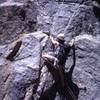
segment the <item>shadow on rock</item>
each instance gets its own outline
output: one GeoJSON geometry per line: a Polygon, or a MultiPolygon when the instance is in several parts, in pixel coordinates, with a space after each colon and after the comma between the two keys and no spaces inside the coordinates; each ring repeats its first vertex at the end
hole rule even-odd
{"type": "Polygon", "coordinates": [[[41,95],[39,100],[55,100],[57,92],[58,92],[60,99],[61,100],[77,100],[78,98],[79,93],[79,89],[77,85],[72,81],[72,74],[74,67],[74,66],[73,64],[69,72],[65,73],[67,72],[63,72],[64,74],[64,79],[65,83],[64,87],[61,86],[60,81],[59,74],[58,70],[53,67],[51,67],[53,66],[49,64],[47,65],[48,69],[52,75],[55,81],[55,83],[43,93],[41,95]]]}

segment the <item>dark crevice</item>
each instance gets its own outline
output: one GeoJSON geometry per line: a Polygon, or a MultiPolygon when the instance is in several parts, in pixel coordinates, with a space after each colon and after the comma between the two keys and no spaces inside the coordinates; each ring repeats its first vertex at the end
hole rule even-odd
{"type": "Polygon", "coordinates": [[[100,0],[92,0],[93,4],[93,11],[96,18],[100,21],[100,0]],[[98,5],[98,6],[97,7],[97,5],[98,5]]]}
{"type": "MultiPolygon", "coordinates": [[[[17,16],[23,21],[25,21],[26,15],[26,10],[25,12],[24,8],[20,7],[16,7],[12,10],[14,10],[13,16],[17,16]]],[[[11,18],[10,17],[12,16],[9,16],[10,20],[11,18]]]]}
{"type": "Polygon", "coordinates": [[[63,0],[56,0],[56,2],[61,3],[67,4],[71,3],[75,3],[84,4],[86,1],[87,3],[87,0],[83,0],[81,1],[77,0],[73,1],[69,0],[71,1],[63,0]]]}
{"type": "Polygon", "coordinates": [[[29,32],[32,32],[38,30],[36,29],[37,21],[31,20],[33,21],[29,21],[28,20],[27,25],[29,29],[29,32]]]}
{"type": "Polygon", "coordinates": [[[23,9],[22,8],[18,14],[19,17],[20,15],[21,20],[24,21],[26,17],[26,11],[23,9]]]}
{"type": "Polygon", "coordinates": [[[96,18],[100,21],[100,8],[99,8],[95,6],[93,6],[93,11],[96,18]]]}
{"type": "Polygon", "coordinates": [[[18,41],[14,47],[12,51],[6,58],[8,60],[13,61],[14,59],[14,58],[18,52],[22,44],[22,41],[18,41]]]}
{"type": "Polygon", "coordinates": [[[57,89],[56,88],[56,84],[55,83],[41,95],[39,100],[54,100],[54,97],[55,99],[57,89]]]}

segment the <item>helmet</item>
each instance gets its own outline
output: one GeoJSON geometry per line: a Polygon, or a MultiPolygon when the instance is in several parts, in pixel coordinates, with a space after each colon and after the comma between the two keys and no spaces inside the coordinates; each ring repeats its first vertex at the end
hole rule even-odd
{"type": "Polygon", "coordinates": [[[63,41],[64,41],[64,34],[61,33],[57,35],[57,39],[63,41]]]}

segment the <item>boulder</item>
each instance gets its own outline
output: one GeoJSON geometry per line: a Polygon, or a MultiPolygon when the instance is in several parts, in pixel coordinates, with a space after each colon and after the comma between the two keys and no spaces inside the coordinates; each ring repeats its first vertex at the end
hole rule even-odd
{"type": "Polygon", "coordinates": [[[4,91],[4,93],[1,97],[1,100],[19,100],[23,99],[25,95],[27,92],[27,88],[29,88],[31,84],[33,88],[39,80],[38,77],[39,79],[39,72],[40,66],[39,68],[40,62],[40,44],[38,40],[32,35],[25,35],[23,36],[18,40],[17,41],[22,41],[22,44],[13,61],[10,61],[10,59],[6,60],[7,55],[12,51],[16,43],[16,41],[14,43],[10,44],[7,46],[1,46],[0,49],[4,49],[4,52],[0,52],[2,53],[2,56],[0,60],[2,61],[1,66],[1,71],[2,73],[0,74],[4,76],[1,76],[1,80],[2,80],[0,83],[2,84],[1,87],[4,86],[1,91],[1,94],[3,93],[2,91],[4,91]],[[3,78],[5,79],[2,79],[3,78]],[[8,99],[9,98],[11,99],[8,99]]]}
{"type": "Polygon", "coordinates": [[[3,44],[13,42],[15,38],[16,37],[20,34],[27,32],[32,32],[36,30],[37,16],[37,6],[35,2],[29,1],[31,2],[25,2],[27,3],[23,2],[24,3],[16,2],[7,2],[9,1],[2,3],[0,5],[0,13],[3,13],[1,14],[0,15],[0,43],[3,44]]]}
{"type": "MultiPolygon", "coordinates": [[[[65,37],[65,42],[68,43],[68,41],[74,37],[75,39],[76,64],[73,71],[72,76],[71,85],[70,83],[71,88],[77,87],[75,89],[76,92],[79,91],[77,95],[79,100],[99,100],[100,96],[100,66],[99,68],[100,62],[100,55],[99,51],[100,45],[100,22],[95,17],[91,3],[91,0],[35,0],[37,1],[31,0],[6,0],[8,1],[1,0],[0,3],[0,60],[0,96],[0,100],[44,100],[43,98],[47,98],[46,100],[61,100],[63,97],[62,93],[65,94],[65,88],[56,90],[56,84],[53,75],[56,72],[54,68],[50,70],[50,68],[46,65],[44,65],[44,62],[40,55],[42,54],[53,51],[51,46],[51,42],[49,36],[49,35],[53,35],[56,37],[59,33],[63,33],[65,37]],[[13,60],[6,59],[8,55],[15,51],[17,52],[13,56],[13,60]],[[14,50],[18,41],[22,41],[20,46],[14,50]]],[[[73,59],[72,58],[73,54],[71,50],[66,61],[65,70],[66,74],[68,73],[73,63],[73,59]]],[[[71,97],[67,93],[68,99],[71,97]]],[[[56,74],[56,78],[57,76],[59,74],[56,74]]]]}
{"type": "MultiPolygon", "coordinates": [[[[77,47],[76,45],[76,65],[75,69],[73,73],[73,79],[79,87],[81,86],[85,87],[84,86],[86,87],[86,91],[82,90],[80,90],[79,99],[77,100],[86,100],[86,99],[90,100],[94,99],[92,100],[99,100],[99,98],[98,93],[100,96],[100,93],[98,92],[100,89],[100,77],[99,70],[100,72],[99,64],[100,64],[99,62],[100,58],[99,53],[100,55],[99,51],[100,43],[100,39],[95,38],[97,37],[86,38],[86,37],[84,38],[83,39],[84,35],[80,35],[79,37],[81,38],[76,42],[77,47]]],[[[86,36],[88,37],[90,36],[86,36]]]]}

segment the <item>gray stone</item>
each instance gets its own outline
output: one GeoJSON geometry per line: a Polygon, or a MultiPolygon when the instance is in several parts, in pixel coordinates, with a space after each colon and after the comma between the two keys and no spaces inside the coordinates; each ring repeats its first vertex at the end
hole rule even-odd
{"type": "Polygon", "coordinates": [[[13,62],[7,61],[5,58],[10,51],[11,53],[11,49],[13,49],[14,45],[17,42],[10,44],[8,45],[10,46],[0,46],[0,49],[3,50],[1,49],[5,50],[3,52],[1,51],[2,57],[1,55],[0,61],[2,62],[0,66],[1,70],[0,72],[2,76],[1,77],[0,79],[2,80],[0,83],[3,90],[1,90],[0,95],[1,100],[2,100],[2,97],[4,100],[8,100],[9,97],[10,99],[11,100],[19,100],[23,98],[24,98],[25,92],[26,94],[26,90],[32,83],[33,85],[36,84],[38,81],[39,74],[40,56],[40,45],[39,40],[37,40],[32,34],[30,35],[25,35],[21,38],[19,39],[22,41],[22,45],[16,56],[17,57],[15,57],[13,62]],[[5,79],[2,79],[3,78],[5,79]]]}
{"type": "Polygon", "coordinates": [[[12,100],[18,100],[22,98],[23,98],[23,97],[25,94],[25,90],[29,85],[34,84],[38,81],[39,74],[39,70],[40,54],[40,45],[38,40],[31,35],[28,35],[26,36],[21,39],[23,43],[22,46],[23,46],[22,50],[21,48],[17,57],[16,57],[14,62],[11,64],[12,70],[12,77],[13,81],[12,92],[11,91],[12,96],[12,100]],[[17,97],[16,99],[14,98],[17,97]]]}
{"type": "MultiPolygon", "coordinates": [[[[73,74],[73,78],[74,78],[76,83],[80,86],[82,86],[82,85],[86,87],[87,91],[82,90],[80,91],[79,100],[86,100],[86,99],[90,100],[94,99],[95,100],[97,98],[97,100],[100,98],[97,97],[95,97],[95,95],[98,91],[100,88],[100,76],[99,72],[100,70],[99,63],[100,57],[98,53],[99,53],[100,41],[99,43],[99,39],[97,43],[97,39],[91,40],[85,39],[81,39],[75,43],[77,44],[76,49],[77,47],[76,53],[76,57],[77,61],[75,69],[73,74]],[[90,95],[92,96],[89,96],[90,95]]],[[[82,37],[81,35],[80,37],[82,37]]]]}
{"type": "Polygon", "coordinates": [[[6,2],[6,0],[0,0],[0,3],[6,2]]]}
{"type": "MultiPolygon", "coordinates": [[[[0,100],[38,100],[43,94],[50,97],[50,100],[61,100],[61,94],[56,91],[53,77],[50,71],[49,73],[48,66],[43,66],[44,62],[41,58],[41,54],[46,52],[53,51],[50,44],[49,35],[45,34],[51,34],[56,35],[60,33],[64,33],[66,42],[68,42],[71,38],[75,37],[76,55],[76,64],[72,76],[72,81],[80,88],[85,88],[87,90],[81,89],[78,96],[78,100],[99,100],[100,96],[100,59],[100,22],[95,18],[91,4],[91,0],[62,0],[59,2],[61,0],[7,0],[7,2],[1,0],[0,3],[0,81],[0,100]],[[7,55],[12,51],[17,41],[21,40],[22,44],[20,48],[13,61],[6,60],[7,55]],[[22,13],[25,11],[25,19],[22,13]],[[40,31],[32,32],[36,30],[40,31]]],[[[72,50],[66,62],[66,67],[65,71],[68,72],[73,64],[72,55],[72,50]]]]}
{"type": "Polygon", "coordinates": [[[76,9],[77,11],[77,7],[80,5],[76,4],[70,4],[66,5],[68,4],[64,5],[66,4],[63,4],[59,5],[57,12],[54,14],[53,21],[51,29],[51,33],[55,35],[59,34],[60,33],[64,33],[65,31],[66,26],[67,26],[69,21],[73,14],[76,9]]]}
{"type": "Polygon", "coordinates": [[[30,32],[36,30],[37,16],[38,11],[37,10],[37,6],[35,2],[23,3],[7,2],[6,2],[0,5],[0,13],[3,13],[1,14],[0,15],[0,38],[1,36],[0,40],[1,44],[13,42],[11,41],[14,41],[15,37],[19,36],[18,35],[27,32],[25,33],[30,32]]]}
{"type": "Polygon", "coordinates": [[[97,36],[95,35],[99,34],[100,30],[97,28],[100,27],[100,22],[99,24],[93,13],[92,7],[90,6],[82,5],[80,6],[79,6],[73,15],[74,16],[70,18],[72,19],[70,19],[68,24],[65,30],[65,34],[66,40],[66,42],[68,37],[71,38],[75,36],[77,36],[81,34],[92,34],[90,35],[97,36]]]}

